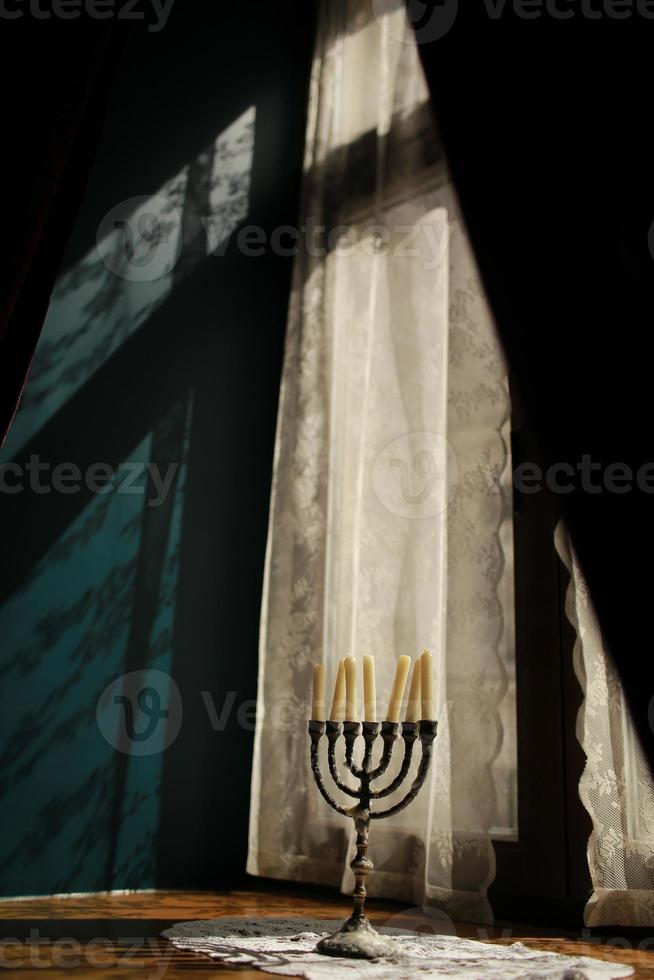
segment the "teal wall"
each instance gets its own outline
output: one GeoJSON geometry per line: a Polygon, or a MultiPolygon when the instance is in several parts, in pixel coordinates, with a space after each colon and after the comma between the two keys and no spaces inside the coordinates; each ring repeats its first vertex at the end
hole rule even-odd
{"type": "MultiPolygon", "coordinates": [[[[133,604],[142,527],[143,496],[112,493],[89,502],[58,541],[45,554],[23,586],[0,608],[1,662],[0,715],[3,733],[0,876],[5,895],[102,889],[107,883],[106,873],[112,834],[115,746],[105,740],[95,719],[100,693],[123,672],[133,604]]],[[[122,887],[152,887],[155,882],[155,849],[163,755],[154,752],[145,758],[130,757],[120,807],[114,878],[122,887]]],[[[173,516],[167,537],[165,559],[159,584],[157,607],[148,648],[143,651],[142,665],[170,673],[172,665],[175,598],[185,476],[183,467],[174,492],[173,516]]],[[[147,437],[130,453],[129,462],[148,460],[151,439],[147,437]]]]}
{"type": "Polygon", "coordinates": [[[289,256],[244,256],[236,245],[238,228],[249,222],[268,230],[296,222],[313,20],[312,5],[253,3],[246,12],[179,0],[163,32],[135,31],[118,68],[102,141],[19,411],[0,459],[4,469],[0,500],[0,821],[0,895],[164,886],[218,887],[239,882],[244,876],[252,728],[238,723],[237,707],[256,698],[257,636],[275,420],[291,264],[289,256]],[[53,489],[52,469],[67,462],[84,474],[97,463],[110,465],[116,477],[99,493],[82,478],[78,489],[53,489]],[[205,708],[208,696],[219,710],[232,691],[236,707],[217,732],[205,708]],[[172,476],[165,495],[148,474],[147,465],[172,476]],[[24,467],[36,458],[49,467],[35,484],[24,467]]]}

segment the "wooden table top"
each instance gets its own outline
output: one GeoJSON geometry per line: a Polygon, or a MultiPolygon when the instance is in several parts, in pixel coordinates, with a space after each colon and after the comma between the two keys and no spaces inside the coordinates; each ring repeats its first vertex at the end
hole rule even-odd
{"type": "MultiPolygon", "coordinates": [[[[231,916],[252,917],[279,916],[312,916],[343,920],[349,913],[349,899],[332,894],[283,891],[195,892],[146,892],[123,894],[98,894],[11,900],[0,900],[2,935],[0,939],[0,967],[26,980],[42,979],[44,968],[52,980],[89,980],[105,976],[138,980],[175,980],[197,971],[213,971],[222,978],[259,979],[266,975],[252,969],[224,967],[206,957],[173,948],[159,933],[175,921],[231,916]]],[[[654,940],[632,940],[629,948],[617,948],[617,941],[580,939],[546,930],[500,924],[489,928],[461,923],[456,925],[457,935],[505,945],[518,940],[535,949],[594,957],[633,965],[636,978],[654,978],[654,944],[654,940]]],[[[404,914],[397,904],[370,901],[370,919],[380,925],[393,916],[393,925],[433,931],[429,918],[412,911],[404,914]]]]}

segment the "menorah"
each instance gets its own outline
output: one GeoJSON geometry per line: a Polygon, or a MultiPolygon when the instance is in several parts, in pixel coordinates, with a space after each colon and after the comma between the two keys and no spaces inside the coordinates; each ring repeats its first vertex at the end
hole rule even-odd
{"type": "MultiPolygon", "coordinates": [[[[375,866],[367,856],[370,821],[389,817],[401,811],[414,800],[425,780],[431,761],[433,744],[437,731],[437,722],[428,718],[417,721],[359,721],[321,720],[315,718],[309,721],[308,729],[311,741],[311,767],[318,789],[325,800],[336,812],[353,819],[356,832],[356,854],[350,865],[355,877],[352,914],[337,932],[321,940],[316,947],[318,952],[328,955],[371,959],[394,954],[395,949],[393,940],[378,933],[372,926],[364,910],[366,895],[366,878],[375,866]],[[357,801],[353,807],[339,804],[328,792],[321,771],[319,756],[320,740],[327,734],[327,759],[330,775],[338,790],[357,801]],[[408,790],[401,800],[382,810],[374,809],[373,804],[397,791],[405,783],[411,767],[415,743],[419,737],[421,745],[421,757],[417,772],[408,790]],[[402,761],[397,775],[385,787],[375,788],[371,785],[382,777],[388,769],[400,731],[404,746],[402,761]],[[337,742],[342,735],[345,743],[345,767],[358,783],[357,789],[351,786],[339,775],[336,758],[337,742]],[[364,742],[363,758],[359,766],[354,759],[355,742],[361,734],[364,742]],[[384,744],[379,763],[373,767],[373,749],[379,736],[384,744]]],[[[399,698],[401,702],[407,671],[407,666],[399,698]]],[[[396,681],[391,703],[399,691],[396,681]]],[[[419,685],[417,681],[412,687],[412,694],[419,685]]],[[[431,657],[426,665],[431,673],[431,657]]],[[[314,715],[317,702],[314,695],[314,715]]]]}

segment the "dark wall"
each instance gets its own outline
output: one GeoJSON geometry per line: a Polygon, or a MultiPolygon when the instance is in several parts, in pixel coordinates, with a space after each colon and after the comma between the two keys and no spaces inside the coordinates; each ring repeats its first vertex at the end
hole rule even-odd
{"type": "Polygon", "coordinates": [[[257,224],[268,239],[273,227],[296,223],[313,29],[313,4],[255,2],[243,7],[177,0],[167,25],[159,33],[133,29],[118,70],[100,147],[18,416],[3,453],[0,531],[4,554],[0,571],[0,780],[0,893],[7,895],[165,885],[221,887],[243,878],[246,852],[259,615],[276,410],[292,259],[266,248],[256,258],[237,246],[238,228],[257,224]],[[112,468],[100,494],[88,471],[99,462],[112,468]],[[154,473],[170,481],[163,487],[152,480],[154,473]]]}

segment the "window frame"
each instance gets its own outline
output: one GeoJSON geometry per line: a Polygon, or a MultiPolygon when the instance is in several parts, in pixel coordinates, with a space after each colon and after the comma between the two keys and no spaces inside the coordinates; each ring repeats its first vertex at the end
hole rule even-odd
{"type": "MultiPolygon", "coordinates": [[[[584,696],[574,673],[572,654],[575,635],[564,611],[569,577],[554,548],[554,531],[560,516],[555,498],[545,487],[536,492],[520,492],[513,486],[513,511],[518,768],[518,841],[495,841],[497,872],[488,894],[497,918],[578,927],[583,924],[583,909],[592,888],[585,850],[592,825],[577,792],[586,757],[576,737],[576,718],[584,696]]],[[[511,448],[513,468],[527,462],[543,466],[543,461],[530,432],[517,392],[510,378],[512,414],[511,448]]]]}

